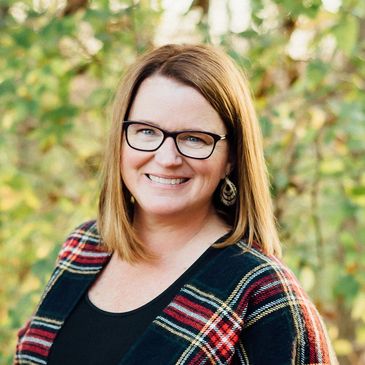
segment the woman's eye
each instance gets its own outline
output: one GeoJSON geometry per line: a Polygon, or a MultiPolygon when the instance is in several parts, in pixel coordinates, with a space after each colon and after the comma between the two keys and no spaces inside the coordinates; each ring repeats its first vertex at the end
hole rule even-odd
{"type": "Polygon", "coordinates": [[[204,142],[203,140],[195,136],[187,136],[186,139],[187,141],[191,142],[195,143],[193,142],[197,143],[204,142]]]}
{"type": "Polygon", "coordinates": [[[145,135],[147,136],[151,136],[155,134],[155,131],[152,129],[146,128],[142,128],[144,129],[140,129],[136,132],[139,134],[145,135]]]}
{"type": "Polygon", "coordinates": [[[208,144],[208,141],[205,139],[199,136],[195,135],[187,135],[182,139],[187,143],[197,145],[203,145],[208,144]]]}

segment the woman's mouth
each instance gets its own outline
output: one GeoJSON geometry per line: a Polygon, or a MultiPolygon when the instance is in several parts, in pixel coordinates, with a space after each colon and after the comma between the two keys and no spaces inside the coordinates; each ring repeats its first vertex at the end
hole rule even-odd
{"type": "Polygon", "coordinates": [[[147,177],[152,181],[156,183],[167,185],[176,185],[184,183],[190,179],[186,178],[164,178],[157,176],[149,174],[146,174],[147,177]]]}

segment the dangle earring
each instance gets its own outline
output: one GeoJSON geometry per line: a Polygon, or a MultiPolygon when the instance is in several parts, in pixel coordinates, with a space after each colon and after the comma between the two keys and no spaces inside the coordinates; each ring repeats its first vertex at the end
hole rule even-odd
{"type": "Polygon", "coordinates": [[[220,190],[220,198],[222,203],[227,206],[231,206],[236,202],[237,196],[237,191],[236,187],[232,181],[231,182],[227,176],[226,176],[220,190]]]}

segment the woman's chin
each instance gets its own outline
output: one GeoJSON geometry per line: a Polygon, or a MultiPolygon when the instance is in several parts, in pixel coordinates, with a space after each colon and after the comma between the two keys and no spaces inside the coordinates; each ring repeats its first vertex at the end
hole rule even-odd
{"type": "Polygon", "coordinates": [[[143,205],[139,205],[138,209],[142,214],[151,216],[162,217],[166,217],[166,218],[174,216],[178,216],[179,214],[183,215],[192,210],[186,205],[184,204],[174,204],[166,202],[167,203],[157,203],[159,204],[150,203],[143,205]]]}

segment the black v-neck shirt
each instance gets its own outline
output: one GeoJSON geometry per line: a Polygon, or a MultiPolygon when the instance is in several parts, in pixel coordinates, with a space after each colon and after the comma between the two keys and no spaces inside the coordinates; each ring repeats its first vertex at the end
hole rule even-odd
{"type": "Polygon", "coordinates": [[[172,284],[164,291],[150,302],[134,310],[121,313],[113,313],[102,310],[95,306],[89,299],[87,293],[83,296],[63,325],[56,338],[51,348],[47,363],[49,365],[117,365],[121,359],[135,341],[141,336],[148,326],[163,310],[177,294],[183,285],[213,256],[216,249],[212,247],[207,250],[172,284]]]}

